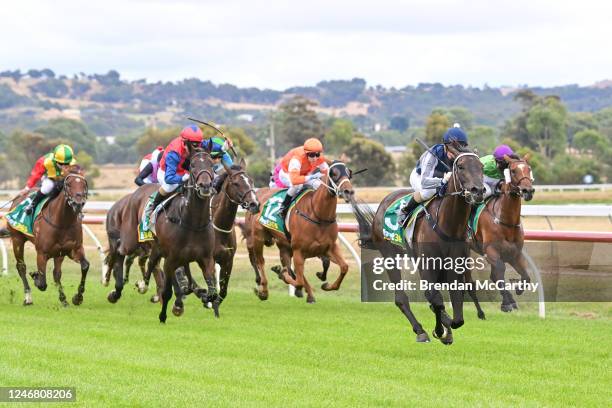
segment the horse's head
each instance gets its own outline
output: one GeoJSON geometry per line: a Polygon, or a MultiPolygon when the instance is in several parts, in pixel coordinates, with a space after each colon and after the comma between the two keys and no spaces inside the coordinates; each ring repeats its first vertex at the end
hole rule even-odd
{"type": "Polygon", "coordinates": [[[66,198],[67,204],[72,208],[75,213],[80,213],[84,206],[88,197],[88,185],[81,167],[77,165],[71,165],[64,168],[62,172],[64,176],[64,191],[66,198]]]}
{"type": "Polygon", "coordinates": [[[483,183],[483,166],[477,154],[468,148],[455,143],[447,144],[447,148],[455,157],[452,167],[452,176],[449,185],[452,192],[463,196],[467,203],[471,205],[475,204],[479,204],[483,202],[485,189],[483,183]]]}
{"type": "Polygon", "coordinates": [[[527,155],[522,159],[515,155],[511,156],[505,155],[504,159],[508,164],[508,168],[504,170],[505,182],[509,189],[510,193],[518,196],[522,196],[526,201],[530,201],[533,197],[535,190],[532,184],[533,180],[532,171],[527,161],[529,159],[529,155],[527,155]]]}
{"type": "Polygon", "coordinates": [[[353,198],[355,193],[350,180],[352,176],[352,172],[347,168],[345,163],[335,160],[329,166],[327,178],[327,187],[332,194],[340,196],[347,202],[351,201],[353,198]]]}
{"type": "Polygon", "coordinates": [[[212,181],[214,177],[213,170],[213,166],[214,162],[209,153],[198,149],[190,157],[190,170],[189,187],[194,189],[199,198],[205,198],[211,196],[212,181]]]}
{"type": "Polygon", "coordinates": [[[238,165],[227,166],[223,164],[228,177],[224,183],[223,191],[231,201],[242,206],[245,209],[253,213],[259,212],[260,204],[256,196],[253,182],[246,172],[246,163],[244,159],[241,159],[238,165]]]}

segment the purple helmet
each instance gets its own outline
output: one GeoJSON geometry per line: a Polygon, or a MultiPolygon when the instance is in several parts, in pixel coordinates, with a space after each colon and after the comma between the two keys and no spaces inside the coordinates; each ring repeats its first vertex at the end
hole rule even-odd
{"type": "Polygon", "coordinates": [[[504,155],[508,155],[509,156],[515,153],[513,151],[508,145],[503,144],[498,146],[494,149],[493,155],[496,160],[502,160],[504,159],[504,155]]]}

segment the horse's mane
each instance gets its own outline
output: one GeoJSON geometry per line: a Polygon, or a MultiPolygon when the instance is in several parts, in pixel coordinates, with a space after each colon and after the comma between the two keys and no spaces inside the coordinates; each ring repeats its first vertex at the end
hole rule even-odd
{"type": "Polygon", "coordinates": [[[230,167],[231,170],[242,170],[242,167],[241,166],[236,164],[232,164],[230,167]]]}
{"type": "Polygon", "coordinates": [[[73,165],[71,165],[65,170],[66,175],[69,174],[74,174],[82,176],[84,175],[84,171],[83,167],[77,164],[73,165]]]}

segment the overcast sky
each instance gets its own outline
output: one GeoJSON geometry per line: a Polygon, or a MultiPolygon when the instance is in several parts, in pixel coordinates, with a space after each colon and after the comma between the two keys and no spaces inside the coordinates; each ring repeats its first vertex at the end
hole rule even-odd
{"type": "Polygon", "coordinates": [[[298,85],[313,85],[321,80],[363,78],[370,84],[400,87],[421,82],[482,86],[486,83],[492,86],[525,84],[547,86],[574,83],[587,85],[612,76],[612,3],[604,1],[475,0],[471,1],[425,0],[400,1],[378,0],[319,0],[277,1],[243,0],[163,1],[159,0],[49,1],[12,0],[3,3],[0,12],[0,69],[50,68],[60,74],[103,73],[115,68],[127,79],[175,80],[191,77],[239,85],[281,89],[298,85]]]}

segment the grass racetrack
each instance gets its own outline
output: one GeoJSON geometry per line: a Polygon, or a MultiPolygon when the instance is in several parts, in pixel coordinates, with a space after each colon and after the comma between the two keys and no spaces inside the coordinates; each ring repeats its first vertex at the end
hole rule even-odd
{"type": "MultiPolygon", "coordinates": [[[[78,406],[183,406],[187,404],[226,406],[474,406],[611,406],[612,307],[608,304],[549,304],[546,320],[537,318],[537,304],[520,304],[520,311],[502,315],[498,304],[484,303],[487,321],[478,321],[472,304],[466,304],[466,326],[454,331],[455,343],[447,347],[435,340],[429,344],[417,344],[408,323],[393,304],[364,304],[359,301],[359,281],[354,263],[340,293],[316,292],[317,304],[308,306],[303,299],[289,298],[284,285],[272,275],[270,300],[261,303],[252,293],[253,275],[241,251],[238,256],[228,298],[221,307],[221,319],[217,319],[192,296],[186,301],[185,314],[179,319],[170,314],[166,326],[158,322],[159,305],[148,302],[154,287],[145,295],[139,295],[132,286],[141,273],[134,267],[123,297],[114,306],[105,299],[110,288],[101,287],[99,261],[90,251],[91,268],[83,306],[60,307],[53,283],[45,293],[33,288],[34,306],[22,307],[23,291],[11,258],[10,276],[0,278],[0,386],[76,386],[78,406]]],[[[64,282],[68,298],[74,294],[78,280],[76,263],[65,262],[64,282]]],[[[415,313],[430,334],[435,318],[424,304],[414,304],[415,313]]],[[[308,276],[313,280],[317,262],[310,261],[308,276]]],[[[32,250],[28,250],[28,271],[33,269],[32,250]]],[[[329,275],[335,278],[338,270],[333,265],[329,275]]],[[[48,279],[53,277],[49,266],[48,279]]]]}

